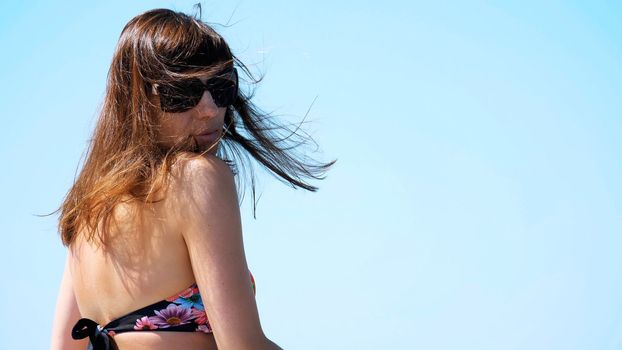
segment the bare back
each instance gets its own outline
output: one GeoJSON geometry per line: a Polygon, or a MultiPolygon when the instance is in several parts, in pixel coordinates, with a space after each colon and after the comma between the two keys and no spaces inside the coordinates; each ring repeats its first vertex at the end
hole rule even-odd
{"type": "Polygon", "coordinates": [[[171,179],[159,203],[145,204],[135,202],[118,205],[113,214],[113,219],[105,234],[106,247],[89,243],[80,235],[70,247],[72,252],[68,264],[73,282],[75,300],[81,316],[104,326],[111,321],[176,294],[196,282],[213,332],[172,332],[154,331],[121,332],[113,336],[120,349],[217,349],[216,344],[223,349],[281,349],[266,337],[261,326],[252,282],[245,256],[239,207],[234,176],[226,162],[212,155],[187,157],[171,170],[171,179]]]}
{"type": "MultiPolygon", "coordinates": [[[[88,242],[81,235],[71,247],[70,267],[73,277],[76,300],[82,316],[93,320],[102,325],[128,313],[161,300],[186,288],[195,281],[186,245],[179,229],[173,226],[176,221],[166,215],[177,212],[168,208],[173,201],[165,200],[154,204],[124,204],[117,207],[113,216],[116,221],[116,225],[111,225],[108,235],[108,246],[104,248],[88,242]]],[[[120,349],[168,349],[172,348],[197,349],[217,349],[213,334],[180,332],[128,332],[116,335],[114,339],[120,349]]]]}

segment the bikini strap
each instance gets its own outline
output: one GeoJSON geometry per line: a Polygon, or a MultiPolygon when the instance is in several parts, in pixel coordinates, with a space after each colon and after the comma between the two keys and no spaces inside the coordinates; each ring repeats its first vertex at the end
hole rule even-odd
{"type": "Polygon", "coordinates": [[[80,318],[74,326],[72,330],[72,338],[77,340],[89,337],[90,343],[87,350],[115,350],[117,349],[116,345],[109,335],[107,330],[92,320],[87,318],[80,318]]]}

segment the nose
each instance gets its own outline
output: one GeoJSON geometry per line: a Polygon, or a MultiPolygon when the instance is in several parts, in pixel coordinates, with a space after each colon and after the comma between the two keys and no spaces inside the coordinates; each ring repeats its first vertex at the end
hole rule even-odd
{"type": "Polygon", "coordinates": [[[211,118],[215,117],[218,113],[219,108],[215,103],[209,91],[205,90],[203,94],[201,99],[195,108],[195,109],[199,115],[205,118],[211,118]]]}

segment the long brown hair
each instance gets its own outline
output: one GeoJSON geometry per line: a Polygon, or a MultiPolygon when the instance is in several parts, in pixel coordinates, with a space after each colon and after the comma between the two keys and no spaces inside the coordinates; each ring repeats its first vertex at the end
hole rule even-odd
{"type": "MultiPolygon", "coordinates": [[[[105,244],[105,235],[115,206],[128,200],[149,203],[160,200],[152,197],[167,185],[167,176],[173,164],[184,151],[197,152],[196,145],[189,141],[167,149],[156,143],[158,107],[154,102],[152,84],[216,73],[224,68],[236,65],[248,77],[251,84],[257,84],[261,79],[256,79],[247,67],[233,54],[225,41],[214,29],[199,18],[167,9],[153,9],[131,19],[122,31],[109,69],[105,96],[82,168],[60,207],[59,230],[64,245],[69,246],[83,227],[88,229],[88,240],[93,239],[97,231],[98,241],[105,244]]],[[[326,163],[307,163],[297,158],[292,150],[312,139],[301,135],[276,121],[273,116],[262,111],[250,101],[255,91],[246,92],[241,89],[225,116],[226,127],[217,156],[228,163],[236,175],[239,164],[249,164],[249,155],[294,188],[299,187],[315,192],[318,188],[305,183],[302,178],[324,179],[323,175],[337,160],[326,163]],[[286,144],[287,140],[294,141],[294,146],[286,144]],[[286,136],[279,135],[284,131],[286,136]]],[[[251,166],[251,179],[253,199],[253,213],[255,213],[255,181],[251,166]]]]}

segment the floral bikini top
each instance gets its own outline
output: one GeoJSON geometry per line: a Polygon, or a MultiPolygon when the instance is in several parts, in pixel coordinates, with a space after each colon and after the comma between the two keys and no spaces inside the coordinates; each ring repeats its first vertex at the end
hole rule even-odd
{"type": "MultiPolygon", "coordinates": [[[[113,320],[103,327],[92,320],[87,318],[81,318],[74,326],[72,330],[72,339],[81,339],[89,337],[90,341],[87,350],[108,350],[117,349],[112,337],[118,333],[137,331],[163,331],[212,333],[212,329],[208,319],[204,305],[197,284],[193,283],[190,287],[163,300],[131,312],[126,315],[113,320]]],[[[254,294],[257,294],[253,275],[249,271],[254,294]]]]}

